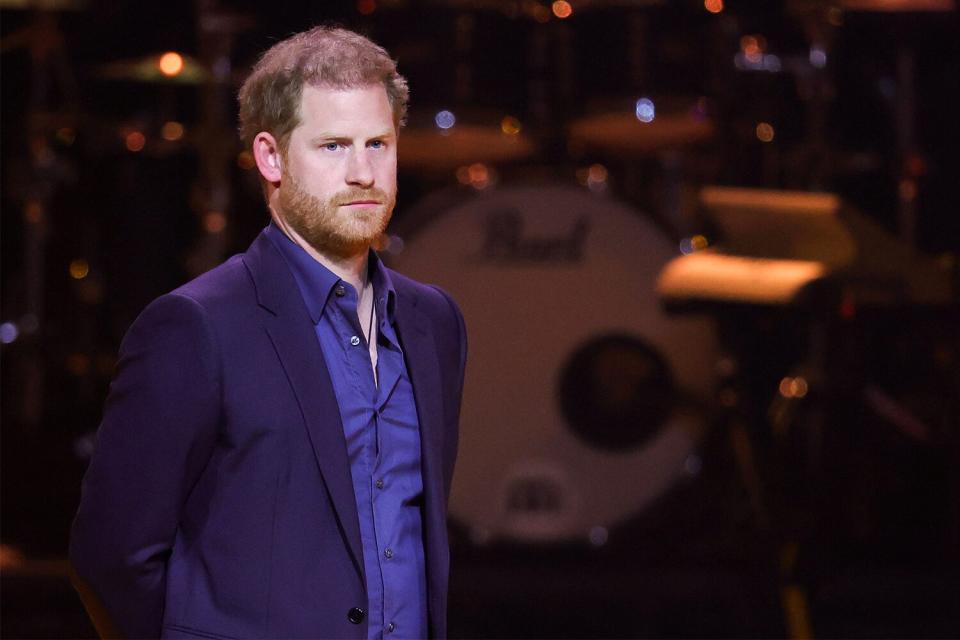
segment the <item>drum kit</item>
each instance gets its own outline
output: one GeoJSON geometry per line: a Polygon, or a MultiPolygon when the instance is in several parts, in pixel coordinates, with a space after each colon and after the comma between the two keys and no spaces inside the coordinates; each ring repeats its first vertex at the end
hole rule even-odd
{"type": "MultiPolygon", "coordinates": [[[[716,52],[717,42],[738,42],[730,33],[734,21],[684,20],[683,38],[667,29],[686,11],[658,2],[553,3],[551,15],[539,15],[531,2],[479,3],[440,3],[452,12],[451,77],[475,81],[442,94],[434,109],[422,108],[401,136],[401,169],[429,181],[428,197],[400,212],[385,246],[391,266],[451,291],[467,318],[471,348],[461,420],[461,450],[449,511],[472,545],[547,545],[559,543],[603,547],[682,481],[698,476],[709,431],[728,428],[741,486],[748,495],[757,522],[768,523],[757,460],[744,426],[727,418],[741,409],[728,385],[734,347],[718,326],[725,305],[791,309],[801,315],[812,291],[837,286],[857,305],[949,304],[949,275],[845,206],[833,194],[693,188],[719,176],[708,160],[738,121],[722,117],[742,105],[721,105],[702,96],[727,78],[704,76],[711,58],[730,56],[726,74],[748,74],[752,92],[764,92],[764,78],[753,80],[753,72],[794,84],[809,139],[797,146],[812,166],[828,155],[823,112],[827,108],[826,39],[814,39],[801,57],[775,56],[761,37],[745,34],[731,51],[716,52]],[[527,73],[514,105],[503,106],[501,87],[483,85],[473,63],[496,42],[480,27],[493,23],[524,33],[513,59],[527,73]],[[716,251],[697,229],[716,229],[727,243],[716,251]],[[615,68],[615,79],[586,77],[585,70],[615,68]],[[678,78],[664,78],[661,68],[687,64],[678,78]],[[592,59],[598,49],[617,63],[592,59]],[[869,256],[888,255],[885,266],[869,256]]],[[[794,4],[794,17],[818,21],[810,32],[820,38],[837,17],[794,4]]],[[[774,137],[774,126],[760,121],[746,136],[760,148],[774,137]]],[[[791,179],[813,189],[825,178],[822,165],[791,179]]],[[[850,11],[903,10],[907,3],[884,7],[852,3],[850,11]]],[[[410,74],[431,73],[429,44],[420,45],[427,68],[410,74]]],[[[798,374],[786,389],[809,384],[798,374]]]]}

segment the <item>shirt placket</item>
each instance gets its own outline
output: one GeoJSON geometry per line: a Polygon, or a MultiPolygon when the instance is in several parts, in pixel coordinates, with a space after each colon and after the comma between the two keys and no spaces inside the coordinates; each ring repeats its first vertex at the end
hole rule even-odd
{"type": "Polygon", "coordinates": [[[379,384],[376,390],[374,420],[376,436],[378,440],[378,454],[375,459],[374,473],[372,486],[374,491],[372,503],[375,529],[382,555],[381,564],[381,575],[383,582],[383,592],[382,610],[383,632],[390,633],[394,631],[395,626],[389,615],[391,607],[387,585],[391,582],[389,576],[395,563],[405,561],[397,556],[394,547],[395,531],[388,530],[391,519],[383,516],[382,512],[391,510],[391,505],[387,503],[395,493],[395,488],[390,486],[395,479],[390,472],[390,461],[398,452],[386,449],[384,443],[390,440],[387,433],[389,416],[388,404],[399,379],[399,374],[395,365],[395,348],[384,330],[386,319],[386,312],[382,300],[378,300],[378,340],[379,344],[378,371],[379,384]]]}
{"type": "MultiPolygon", "coordinates": [[[[392,556],[392,550],[385,546],[385,539],[381,526],[382,519],[377,515],[377,491],[375,484],[380,455],[379,430],[380,413],[379,392],[374,380],[369,358],[369,347],[358,331],[357,296],[350,290],[337,301],[335,314],[339,325],[345,327],[347,367],[351,370],[355,391],[364,400],[370,418],[361,435],[364,489],[368,492],[370,509],[368,516],[372,521],[373,549],[384,549],[384,556],[392,556]]],[[[371,636],[381,638],[385,603],[385,586],[383,560],[378,556],[375,563],[377,570],[374,575],[368,575],[368,580],[379,580],[379,601],[376,608],[371,607],[369,620],[371,636]],[[380,629],[374,634],[374,625],[380,629]]],[[[369,594],[373,600],[376,594],[369,594]]]]}

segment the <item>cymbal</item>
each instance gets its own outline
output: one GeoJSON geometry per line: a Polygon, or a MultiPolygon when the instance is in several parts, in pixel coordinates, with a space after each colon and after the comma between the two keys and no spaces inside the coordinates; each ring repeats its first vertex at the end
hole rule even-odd
{"type": "Polygon", "coordinates": [[[22,10],[63,11],[78,11],[86,9],[87,2],[81,0],[0,0],[0,9],[22,10]]]}
{"type": "Polygon", "coordinates": [[[627,112],[614,112],[585,117],[573,122],[569,129],[570,146],[631,154],[642,154],[678,148],[705,140],[713,135],[714,127],[712,121],[687,114],[658,114],[654,120],[647,123],[639,121],[634,114],[627,112]]]}
{"type": "Polygon", "coordinates": [[[872,12],[921,12],[925,11],[944,12],[954,11],[956,7],[954,0],[840,0],[839,4],[842,9],[849,11],[872,12]]]}
{"type": "Polygon", "coordinates": [[[109,63],[100,67],[98,73],[101,77],[112,80],[119,80],[146,83],[199,85],[210,79],[210,72],[196,59],[185,54],[168,52],[163,54],[154,54],[143,58],[109,63]]]}
{"type": "Polygon", "coordinates": [[[399,161],[402,168],[433,170],[454,169],[461,166],[479,162],[494,163],[517,160],[534,155],[535,143],[522,133],[506,134],[499,127],[468,124],[458,124],[450,129],[442,130],[435,127],[424,127],[404,129],[399,138],[399,161]]]}

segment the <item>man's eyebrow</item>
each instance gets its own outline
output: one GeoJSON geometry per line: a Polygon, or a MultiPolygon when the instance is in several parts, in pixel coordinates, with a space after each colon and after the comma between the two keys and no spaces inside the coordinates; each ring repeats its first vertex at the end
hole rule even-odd
{"type": "MultiPolygon", "coordinates": [[[[353,137],[346,135],[329,132],[321,132],[311,138],[311,142],[327,142],[331,141],[340,142],[348,142],[353,140],[353,137]]],[[[381,139],[386,139],[395,137],[396,135],[393,130],[384,130],[384,131],[364,138],[368,140],[381,139]]]]}

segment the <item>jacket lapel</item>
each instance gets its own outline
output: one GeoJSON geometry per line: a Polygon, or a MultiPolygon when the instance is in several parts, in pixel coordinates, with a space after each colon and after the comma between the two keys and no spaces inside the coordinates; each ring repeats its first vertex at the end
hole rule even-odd
{"type": "Polygon", "coordinates": [[[435,625],[444,614],[444,604],[439,598],[446,593],[447,556],[446,501],[442,478],[443,424],[440,365],[435,343],[430,332],[430,320],[417,305],[416,292],[405,287],[398,291],[396,320],[397,330],[412,383],[421,431],[421,457],[424,492],[425,549],[427,564],[428,591],[432,621],[435,625]]]}
{"type": "Polygon", "coordinates": [[[282,257],[266,235],[261,233],[243,258],[254,281],[259,305],[270,313],[265,314],[265,328],[274,346],[298,401],[312,448],[357,570],[364,578],[360,530],[350,468],[339,410],[334,390],[314,328],[293,277],[282,257]]]}

